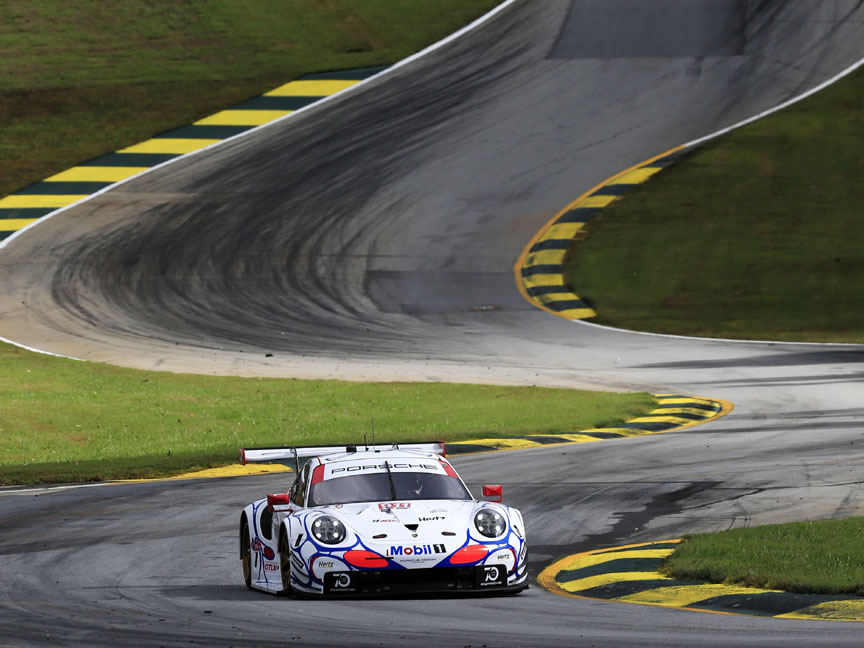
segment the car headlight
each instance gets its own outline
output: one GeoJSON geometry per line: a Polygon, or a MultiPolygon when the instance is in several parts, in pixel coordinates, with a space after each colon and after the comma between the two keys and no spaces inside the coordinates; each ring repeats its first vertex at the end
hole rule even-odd
{"type": "Polygon", "coordinates": [[[484,536],[490,538],[496,538],[502,536],[507,527],[505,519],[499,512],[491,508],[487,507],[478,511],[474,517],[474,524],[478,531],[484,536]]]}
{"type": "Polygon", "coordinates": [[[346,533],[346,529],[342,522],[335,518],[327,515],[323,515],[315,519],[312,525],[312,535],[319,541],[326,544],[337,544],[344,540],[346,533]]]}

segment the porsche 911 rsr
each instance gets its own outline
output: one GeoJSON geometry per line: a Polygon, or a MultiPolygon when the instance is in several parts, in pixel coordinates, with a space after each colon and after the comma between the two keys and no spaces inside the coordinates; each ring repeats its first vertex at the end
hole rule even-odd
{"type": "Polygon", "coordinates": [[[500,503],[501,486],[483,486],[484,497],[497,497],[497,501],[476,501],[444,455],[443,442],[360,449],[350,446],[306,448],[259,448],[240,451],[243,462],[293,460],[297,473],[289,492],[269,495],[245,507],[240,519],[240,554],[247,587],[278,594],[345,596],[393,594],[409,592],[517,592],[527,587],[525,526],[520,511],[500,503]]]}

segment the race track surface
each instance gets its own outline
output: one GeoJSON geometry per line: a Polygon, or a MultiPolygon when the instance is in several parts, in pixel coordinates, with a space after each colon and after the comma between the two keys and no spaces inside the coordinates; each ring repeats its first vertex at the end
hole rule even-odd
{"type": "MultiPolygon", "coordinates": [[[[506,500],[525,512],[533,573],[566,553],[745,525],[861,515],[864,499],[861,477],[864,349],[675,339],[626,333],[566,321],[530,307],[517,292],[511,266],[534,233],[575,196],[628,166],[754,114],[812,88],[864,56],[864,2],[857,0],[528,0],[516,3],[475,32],[344,96],[281,123],[167,166],[73,208],[26,232],[0,252],[0,335],[39,349],[128,366],[221,374],[499,382],[675,392],[730,400],[737,409],[718,423],[664,435],[582,445],[462,457],[454,462],[471,485],[503,481],[506,500]]],[[[557,597],[536,586],[519,597],[406,599],[379,601],[293,601],[249,593],[242,585],[235,535],[240,510],[247,501],[287,487],[282,476],[192,482],[116,485],[51,492],[0,492],[0,645],[416,645],[775,646],[860,645],[861,626],[714,615],[557,597]]]]}

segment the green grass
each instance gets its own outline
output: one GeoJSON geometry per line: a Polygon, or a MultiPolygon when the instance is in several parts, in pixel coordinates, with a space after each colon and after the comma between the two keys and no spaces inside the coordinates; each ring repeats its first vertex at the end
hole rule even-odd
{"type": "Polygon", "coordinates": [[[830,88],[794,106],[706,145],[602,212],[587,228],[587,236],[573,245],[566,261],[567,280],[577,294],[587,299],[598,311],[597,323],[653,332],[737,338],[840,342],[864,342],[864,173],[864,73],[863,69],[830,88]]]}
{"type": "Polygon", "coordinates": [[[304,73],[391,64],[441,38],[498,4],[498,0],[265,0],[241,3],[230,0],[187,0],[183,2],[116,0],[107,5],[89,0],[3,0],[0,9],[0,197],[87,160],[147,139],[158,132],[181,126],[269,90],[304,73]]]}
{"type": "Polygon", "coordinates": [[[0,343],[0,484],[156,476],[236,462],[238,447],[362,442],[374,416],[377,441],[457,440],[573,431],[618,423],[649,411],[655,402],[649,394],[620,394],[531,387],[510,387],[437,383],[370,383],[217,377],[138,371],[41,355],[0,343]]]}
{"type": "Polygon", "coordinates": [[[663,564],[660,572],[672,578],[749,586],[767,589],[778,589],[796,593],[864,595],[864,517],[841,520],[796,523],[732,530],[720,533],[686,537],[680,546],[663,564]]]}

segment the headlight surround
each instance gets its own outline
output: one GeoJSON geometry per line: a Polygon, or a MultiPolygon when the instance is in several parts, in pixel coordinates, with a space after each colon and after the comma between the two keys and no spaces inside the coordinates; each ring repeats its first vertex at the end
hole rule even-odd
{"type": "Polygon", "coordinates": [[[343,541],[346,535],[346,530],[344,525],[340,520],[328,515],[322,515],[315,519],[311,525],[311,531],[313,536],[319,541],[325,544],[335,545],[343,541]]]}
{"type": "Polygon", "coordinates": [[[474,520],[475,527],[480,534],[488,538],[496,538],[502,536],[505,532],[507,528],[507,524],[503,515],[496,510],[490,507],[484,507],[475,513],[474,520]]]}

